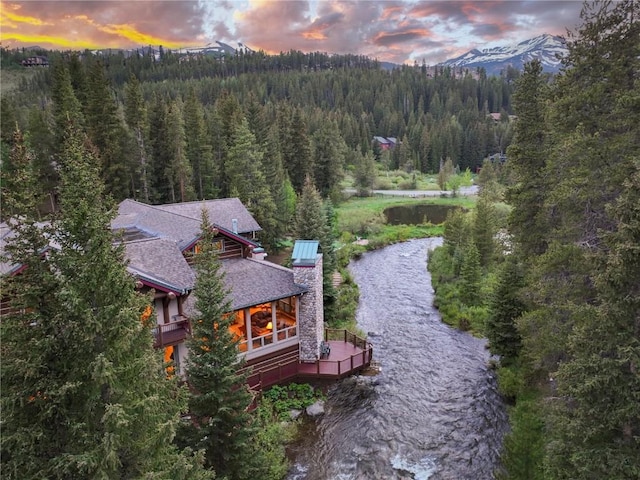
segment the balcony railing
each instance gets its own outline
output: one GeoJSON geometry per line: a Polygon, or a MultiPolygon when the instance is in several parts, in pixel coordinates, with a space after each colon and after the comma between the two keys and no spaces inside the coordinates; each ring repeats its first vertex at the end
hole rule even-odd
{"type": "Polygon", "coordinates": [[[191,334],[191,326],[188,318],[177,314],[172,322],[158,325],[152,329],[155,338],[154,347],[162,347],[182,342],[191,334]]]}

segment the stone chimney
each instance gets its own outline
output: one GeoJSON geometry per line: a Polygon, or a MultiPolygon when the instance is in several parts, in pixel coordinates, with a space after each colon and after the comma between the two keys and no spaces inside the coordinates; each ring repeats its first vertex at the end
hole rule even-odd
{"type": "Polygon", "coordinates": [[[299,307],[299,321],[298,325],[299,345],[299,356],[301,362],[315,362],[320,356],[320,345],[324,335],[323,284],[323,263],[322,254],[318,253],[318,242],[297,240],[295,244],[292,256],[292,265],[295,283],[304,285],[308,287],[308,291],[301,296],[299,307]]]}

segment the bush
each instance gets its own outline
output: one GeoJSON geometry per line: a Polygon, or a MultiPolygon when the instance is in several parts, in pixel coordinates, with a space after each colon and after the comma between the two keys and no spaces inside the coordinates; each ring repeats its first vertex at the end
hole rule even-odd
{"type": "Polygon", "coordinates": [[[289,412],[292,410],[302,410],[316,402],[319,399],[323,399],[325,394],[308,384],[291,383],[285,386],[276,385],[263,392],[261,403],[271,408],[276,417],[282,420],[289,418],[289,412]]]}
{"type": "Polygon", "coordinates": [[[374,189],[383,190],[393,190],[394,186],[390,178],[384,177],[379,177],[375,180],[374,185],[374,189]]]}
{"type": "Polygon", "coordinates": [[[512,402],[516,399],[521,392],[524,386],[524,381],[522,376],[516,367],[500,367],[497,371],[499,390],[502,395],[512,402]]]}

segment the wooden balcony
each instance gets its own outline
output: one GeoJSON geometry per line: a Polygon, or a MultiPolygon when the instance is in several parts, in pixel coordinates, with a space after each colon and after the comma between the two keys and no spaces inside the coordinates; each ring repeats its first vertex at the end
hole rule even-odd
{"type": "Polygon", "coordinates": [[[172,322],[165,324],[160,324],[153,328],[153,333],[155,338],[154,345],[157,348],[165,347],[170,345],[174,345],[184,341],[191,333],[191,326],[188,318],[177,314],[172,322]]]}
{"type": "Polygon", "coordinates": [[[268,357],[249,361],[242,371],[248,375],[247,382],[250,388],[254,390],[260,390],[276,384],[298,380],[308,381],[319,380],[337,380],[359,372],[371,364],[373,352],[372,345],[365,340],[345,330],[327,329],[324,336],[330,347],[330,354],[312,363],[301,363],[299,359],[299,350],[297,345],[276,353],[268,357]]]}

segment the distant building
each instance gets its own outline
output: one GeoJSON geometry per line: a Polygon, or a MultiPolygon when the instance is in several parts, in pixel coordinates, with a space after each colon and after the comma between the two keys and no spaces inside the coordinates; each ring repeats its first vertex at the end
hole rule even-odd
{"type": "Polygon", "coordinates": [[[393,137],[388,137],[374,136],[373,138],[373,142],[378,144],[382,150],[388,150],[393,149],[396,145],[398,143],[397,138],[393,137]]]}
{"type": "Polygon", "coordinates": [[[21,62],[22,66],[27,67],[40,66],[47,67],[49,66],[49,62],[47,57],[43,56],[31,56],[33,57],[29,57],[21,62]]]}

